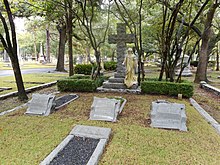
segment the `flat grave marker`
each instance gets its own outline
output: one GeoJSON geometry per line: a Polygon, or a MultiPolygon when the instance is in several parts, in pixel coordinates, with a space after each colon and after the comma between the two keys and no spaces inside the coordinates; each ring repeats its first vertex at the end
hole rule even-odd
{"type": "Polygon", "coordinates": [[[26,114],[35,115],[39,115],[48,116],[51,112],[52,110],[55,106],[54,102],[55,98],[55,95],[38,94],[34,94],[33,93],[32,98],[28,104],[28,108],[26,112],[24,113],[26,114]]]}
{"type": "Polygon", "coordinates": [[[172,103],[169,102],[164,100],[158,100],[153,102],[152,102],[151,121],[151,127],[160,128],[173,129],[177,129],[181,131],[187,131],[186,122],[185,106],[184,104],[172,103]]]}
{"type": "Polygon", "coordinates": [[[103,152],[106,144],[109,139],[110,133],[111,135],[111,129],[109,128],[97,127],[92,126],[76,125],[67,137],[39,164],[42,165],[58,165],[62,164],[69,165],[75,164],[86,165],[94,165],[98,164],[99,159],[103,152]]]}
{"type": "Polygon", "coordinates": [[[120,114],[123,109],[124,106],[126,102],[127,101],[123,98],[118,99],[112,98],[114,99],[106,98],[102,98],[94,97],[94,99],[91,108],[90,116],[90,120],[98,120],[107,121],[116,122],[118,114],[120,114]]]}

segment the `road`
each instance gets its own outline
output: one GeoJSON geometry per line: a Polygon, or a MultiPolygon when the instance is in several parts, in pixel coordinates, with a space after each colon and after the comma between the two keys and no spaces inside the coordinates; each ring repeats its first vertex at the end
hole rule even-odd
{"type": "MultiPolygon", "coordinates": [[[[52,68],[41,68],[37,69],[27,69],[21,70],[22,74],[26,74],[37,73],[46,73],[50,71],[51,72],[52,72],[56,69],[52,68]]],[[[0,70],[0,77],[9,76],[13,76],[14,75],[13,70],[0,70]]]]}

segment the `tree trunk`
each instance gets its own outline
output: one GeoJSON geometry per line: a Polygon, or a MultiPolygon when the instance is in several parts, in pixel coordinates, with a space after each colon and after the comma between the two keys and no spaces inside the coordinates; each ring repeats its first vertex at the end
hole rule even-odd
{"type": "Polygon", "coordinates": [[[24,86],[22,77],[20,68],[18,58],[11,58],[11,61],[12,65],[15,78],[18,91],[18,98],[21,100],[27,100],[28,98],[26,94],[24,86]]]}
{"type": "Polygon", "coordinates": [[[68,0],[68,9],[67,22],[68,38],[68,42],[69,58],[69,76],[72,76],[74,74],[73,61],[73,55],[72,42],[72,38],[73,28],[72,30],[73,26],[72,24],[73,18],[73,10],[72,12],[73,8],[72,10],[73,5],[71,4],[74,3],[70,0],[69,2],[68,0]]]}
{"type": "MultiPolygon", "coordinates": [[[[101,64],[100,51],[99,50],[95,50],[95,54],[97,66],[97,70],[95,75],[95,79],[100,76],[101,64]]],[[[92,75],[92,77],[93,77],[93,76],[92,75]]]]}
{"type": "Polygon", "coordinates": [[[59,46],[58,51],[58,55],[57,59],[58,58],[56,67],[56,71],[65,72],[66,72],[65,68],[64,67],[65,51],[66,35],[66,26],[64,25],[60,25],[62,26],[57,26],[57,28],[59,32],[59,46]]]}
{"type": "Polygon", "coordinates": [[[5,19],[0,10],[0,18],[4,27],[4,28],[6,35],[6,41],[0,32],[0,39],[2,43],[4,48],[7,52],[11,60],[12,65],[16,82],[17,87],[18,91],[18,98],[21,100],[27,100],[28,98],[26,94],[25,89],[23,83],[22,77],[19,64],[17,53],[17,42],[16,35],[15,26],[12,15],[11,10],[9,4],[7,0],[4,0],[4,4],[7,14],[9,21],[10,27],[8,27],[8,26],[5,19]],[[9,31],[10,28],[10,33],[9,31]],[[11,37],[10,35],[11,33],[11,37]]]}
{"type": "Polygon", "coordinates": [[[212,5],[209,10],[207,14],[207,17],[205,23],[204,31],[202,35],[202,43],[200,53],[199,61],[198,65],[194,82],[197,83],[199,83],[201,81],[208,81],[207,76],[207,75],[208,55],[208,50],[209,42],[211,35],[211,26],[215,11],[218,6],[218,4],[212,4],[212,5]]]}
{"type": "Polygon", "coordinates": [[[47,62],[50,63],[51,62],[50,55],[50,36],[49,25],[48,28],[46,30],[46,50],[47,62]]]}
{"type": "Polygon", "coordinates": [[[36,41],[35,32],[33,33],[34,43],[34,56],[36,61],[38,61],[39,57],[37,51],[37,46],[36,41]]]}
{"type": "Polygon", "coordinates": [[[216,71],[219,71],[219,44],[217,44],[217,48],[216,61],[216,71]]]}

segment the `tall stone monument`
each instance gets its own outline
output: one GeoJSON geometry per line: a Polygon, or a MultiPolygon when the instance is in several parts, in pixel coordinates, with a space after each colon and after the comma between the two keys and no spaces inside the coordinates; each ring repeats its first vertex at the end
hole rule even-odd
{"type": "Polygon", "coordinates": [[[127,50],[126,43],[134,43],[135,39],[135,35],[133,34],[126,34],[126,25],[123,23],[118,23],[117,26],[117,34],[113,35],[110,35],[108,38],[108,42],[111,44],[117,44],[117,69],[116,69],[117,71],[115,75],[116,78],[124,78],[125,76],[125,66],[123,65],[122,64],[124,60],[125,56],[127,50]]]}
{"type": "MultiPolygon", "coordinates": [[[[114,75],[114,77],[109,78],[109,81],[103,83],[103,89],[125,89],[127,88],[125,84],[124,85],[124,81],[126,70],[125,66],[122,64],[125,58],[125,55],[127,51],[126,43],[134,43],[135,39],[135,35],[133,34],[127,34],[126,31],[126,25],[123,23],[118,23],[117,26],[117,34],[112,35],[108,36],[108,42],[111,44],[117,44],[117,51],[116,49],[117,55],[117,65],[116,72],[114,75]]],[[[137,88],[137,84],[136,84],[132,86],[131,89],[135,89],[137,88]]]]}

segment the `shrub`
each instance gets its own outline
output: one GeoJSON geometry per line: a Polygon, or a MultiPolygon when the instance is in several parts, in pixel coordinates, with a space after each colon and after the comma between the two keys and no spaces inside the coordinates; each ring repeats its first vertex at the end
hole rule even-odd
{"type": "Polygon", "coordinates": [[[192,66],[197,67],[198,65],[198,61],[191,61],[190,64],[192,66]]]}
{"type": "Polygon", "coordinates": [[[63,92],[64,91],[68,91],[73,92],[77,91],[78,92],[92,92],[96,90],[97,86],[95,81],[94,80],[86,79],[61,79],[63,80],[58,80],[57,84],[58,88],[58,90],[63,92]]]}
{"type": "Polygon", "coordinates": [[[92,71],[92,66],[93,68],[92,64],[77,64],[74,69],[74,70],[76,74],[80,74],[91,75],[92,71]]]}
{"type": "Polygon", "coordinates": [[[76,74],[74,75],[66,78],[69,79],[90,79],[92,77],[90,75],[76,74]]]}
{"type": "Polygon", "coordinates": [[[177,96],[178,94],[182,94],[184,98],[185,97],[189,98],[193,96],[193,85],[190,83],[174,83],[170,82],[156,81],[145,81],[141,83],[141,89],[142,93],[153,94],[160,94],[164,95],[177,96]]]}
{"type": "Polygon", "coordinates": [[[95,80],[91,80],[90,77],[91,76],[75,75],[70,77],[69,77],[65,79],[58,80],[57,84],[58,90],[64,92],[62,91],[79,92],[92,92],[96,90],[97,88],[97,87],[101,86],[105,79],[109,78],[105,76],[100,77],[95,80]]]}
{"type": "Polygon", "coordinates": [[[112,71],[116,70],[117,64],[117,62],[111,61],[107,62],[105,62],[104,65],[104,69],[108,71],[112,71]]]}

